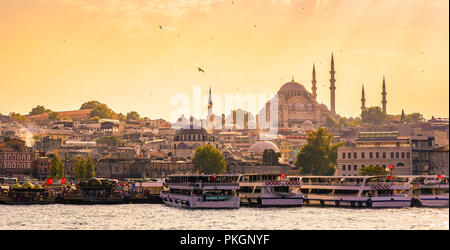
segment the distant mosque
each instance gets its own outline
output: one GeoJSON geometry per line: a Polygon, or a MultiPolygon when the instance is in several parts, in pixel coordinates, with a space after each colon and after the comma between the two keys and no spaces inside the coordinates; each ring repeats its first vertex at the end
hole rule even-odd
{"type": "MultiPolygon", "coordinates": [[[[333,52],[331,56],[330,83],[330,109],[324,104],[317,103],[317,85],[315,65],[313,63],[312,74],[312,83],[311,92],[307,91],[304,86],[293,79],[282,86],[274,97],[266,103],[259,113],[256,118],[257,127],[261,128],[261,121],[265,121],[267,125],[270,121],[271,111],[270,103],[276,100],[278,106],[277,108],[278,128],[288,128],[304,126],[316,127],[325,125],[328,117],[335,119],[341,118],[336,112],[336,97],[335,93],[336,89],[336,84],[333,52]]],[[[214,115],[212,111],[213,104],[211,91],[210,87],[208,102],[208,113],[206,119],[201,122],[201,127],[204,127],[211,131],[215,129],[224,129],[225,123],[223,113],[222,117],[214,115]]],[[[385,78],[383,75],[382,92],[382,110],[386,115],[387,98],[385,78]]],[[[362,85],[361,113],[366,109],[364,87],[362,85]]]]}
{"type": "MultiPolygon", "coordinates": [[[[336,113],[336,97],[335,93],[336,89],[336,84],[334,62],[334,57],[332,53],[331,57],[330,84],[330,109],[324,104],[317,103],[317,85],[315,65],[313,63],[312,76],[312,85],[311,92],[308,92],[304,86],[293,79],[289,82],[285,83],[279,90],[274,98],[277,98],[278,104],[278,128],[291,128],[297,126],[302,126],[305,124],[312,124],[315,126],[321,126],[325,125],[328,116],[335,119],[339,119],[340,116],[336,113]]],[[[271,101],[268,101],[258,114],[258,121],[264,120],[269,123],[270,121],[270,105],[271,101]]],[[[385,114],[386,112],[386,106],[387,102],[386,97],[386,89],[385,80],[383,76],[382,105],[382,109],[385,114]]],[[[364,86],[363,88],[362,93],[362,104],[361,108],[362,112],[366,108],[365,105],[364,86]]]]}

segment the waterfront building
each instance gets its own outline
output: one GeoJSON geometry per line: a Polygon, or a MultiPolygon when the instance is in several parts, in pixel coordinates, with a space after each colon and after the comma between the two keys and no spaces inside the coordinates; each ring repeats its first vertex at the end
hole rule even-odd
{"type": "Polygon", "coordinates": [[[31,175],[31,164],[34,159],[34,155],[31,147],[25,146],[25,141],[16,139],[8,139],[0,143],[0,174],[4,176],[18,176],[31,175]]]}
{"type": "Polygon", "coordinates": [[[361,168],[365,166],[380,166],[385,168],[391,165],[393,166],[393,174],[398,175],[412,175],[411,138],[399,136],[398,132],[360,132],[358,138],[352,141],[347,142],[344,146],[338,148],[337,168],[336,175],[350,176],[348,175],[356,176],[361,168]]]}
{"type": "Polygon", "coordinates": [[[429,155],[430,162],[429,165],[429,169],[428,174],[431,175],[444,175],[448,176],[449,174],[449,145],[437,148],[430,150],[429,155]]]}

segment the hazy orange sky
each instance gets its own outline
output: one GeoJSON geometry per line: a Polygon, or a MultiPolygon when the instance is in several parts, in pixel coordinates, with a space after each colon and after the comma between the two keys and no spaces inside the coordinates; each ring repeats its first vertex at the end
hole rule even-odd
{"type": "Polygon", "coordinates": [[[336,76],[336,111],[347,118],[360,115],[361,85],[365,86],[366,106],[381,105],[382,77],[386,76],[388,114],[420,112],[427,118],[449,116],[449,0],[196,0],[0,0],[0,113],[18,112],[26,115],[36,104],[57,111],[78,109],[83,102],[95,100],[108,104],[114,111],[125,113],[134,110],[144,116],[169,119],[177,107],[170,105],[171,97],[180,92],[193,98],[193,86],[199,86],[205,96],[211,85],[213,93],[224,98],[225,94],[275,94],[281,86],[293,77],[310,91],[312,64],[316,65],[318,88],[318,101],[329,106],[330,55],[334,52],[336,76]],[[202,67],[206,73],[198,72],[196,67],[202,67]]]}

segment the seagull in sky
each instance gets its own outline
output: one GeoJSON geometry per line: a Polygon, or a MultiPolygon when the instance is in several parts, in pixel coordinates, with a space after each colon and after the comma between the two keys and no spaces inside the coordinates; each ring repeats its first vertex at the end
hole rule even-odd
{"type": "Polygon", "coordinates": [[[198,71],[203,72],[204,74],[204,70],[202,68],[198,67],[198,71]]]}

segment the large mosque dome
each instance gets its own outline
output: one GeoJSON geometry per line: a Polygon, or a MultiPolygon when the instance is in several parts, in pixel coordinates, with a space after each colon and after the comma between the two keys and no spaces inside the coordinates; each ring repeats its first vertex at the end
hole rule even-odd
{"type": "Polygon", "coordinates": [[[259,141],[250,146],[250,147],[248,150],[248,152],[253,153],[262,153],[267,149],[271,149],[275,151],[276,152],[280,152],[279,148],[272,142],[268,141],[259,141]]]}
{"type": "Polygon", "coordinates": [[[310,94],[309,93],[305,88],[305,87],[297,82],[293,81],[285,83],[280,89],[279,88],[278,95],[282,95],[286,97],[287,98],[294,96],[302,96],[306,93],[310,94]]]}

